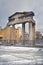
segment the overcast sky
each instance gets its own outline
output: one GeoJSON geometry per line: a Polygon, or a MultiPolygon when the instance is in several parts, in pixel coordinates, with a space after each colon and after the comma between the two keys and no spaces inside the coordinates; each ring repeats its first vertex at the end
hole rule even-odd
{"type": "MultiPolygon", "coordinates": [[[[14,13],[20,11],[33,11],[35,14],[34,18],[36,22],[36,30],[39,30],[42,34],[43,32],[43,0],[0,0],[0,26],[5,27],[5,25],[6,25],[8,21],[8,17],[14,13]]],[[[27,29],[27,24],[26,27],[27,29]]]]}

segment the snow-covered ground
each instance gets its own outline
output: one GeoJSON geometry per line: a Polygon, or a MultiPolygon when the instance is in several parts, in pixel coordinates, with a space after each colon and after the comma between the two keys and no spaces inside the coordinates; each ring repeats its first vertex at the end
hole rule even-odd
{"type": "Polygon", "coordinates": [[[42,64],[43,65],[43,48],[38,48],[32,47],[34,48],[30,47],[20,47],[8,46],[0,46],[0,65],[36,65],[40,64],[41,65],[42,64]]]}

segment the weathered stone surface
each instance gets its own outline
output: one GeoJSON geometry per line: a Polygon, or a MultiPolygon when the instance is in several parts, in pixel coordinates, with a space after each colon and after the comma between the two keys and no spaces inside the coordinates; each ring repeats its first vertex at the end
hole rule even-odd
{"type": "MultiPolygon", "coordinates": [[[[16,13],[9,17],[9,20],[8,25],[10,25],[21,24],[22,22],[22,40],[25,40],[24,33],[25,35],[25,23],[28,22],[29,22],[29,41],[33,41],[32,42],[32,43],[30,42],[31,44],[29,45],[34,45],[32,44],[34,41],[35,39],[35,22],[33,18],[34,14],[33,12],[16,12],[16,13]]],[[[24,45],[24,42],[23,43],[24,45]]]]}

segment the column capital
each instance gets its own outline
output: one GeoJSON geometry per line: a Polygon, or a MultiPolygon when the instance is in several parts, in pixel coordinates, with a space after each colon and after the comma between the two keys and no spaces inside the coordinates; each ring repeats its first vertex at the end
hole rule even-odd
{"type": "Polygon", "coordinates": [[[33,27],[35,24],[36,23],[32,23],[33,27]]]}

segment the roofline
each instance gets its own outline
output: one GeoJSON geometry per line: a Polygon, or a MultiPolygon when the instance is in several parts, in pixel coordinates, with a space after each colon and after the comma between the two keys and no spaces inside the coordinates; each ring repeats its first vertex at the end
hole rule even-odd
{"type": "Polygon", "coordinates": [[[12,18],[11,17],[16,15],[17,14],[24,14],[28,13],[33,16],[34,16],[34,12],[32,11],[28,11],[30,12],[17,12],[8,17],[8,18],[12,18]]]}

